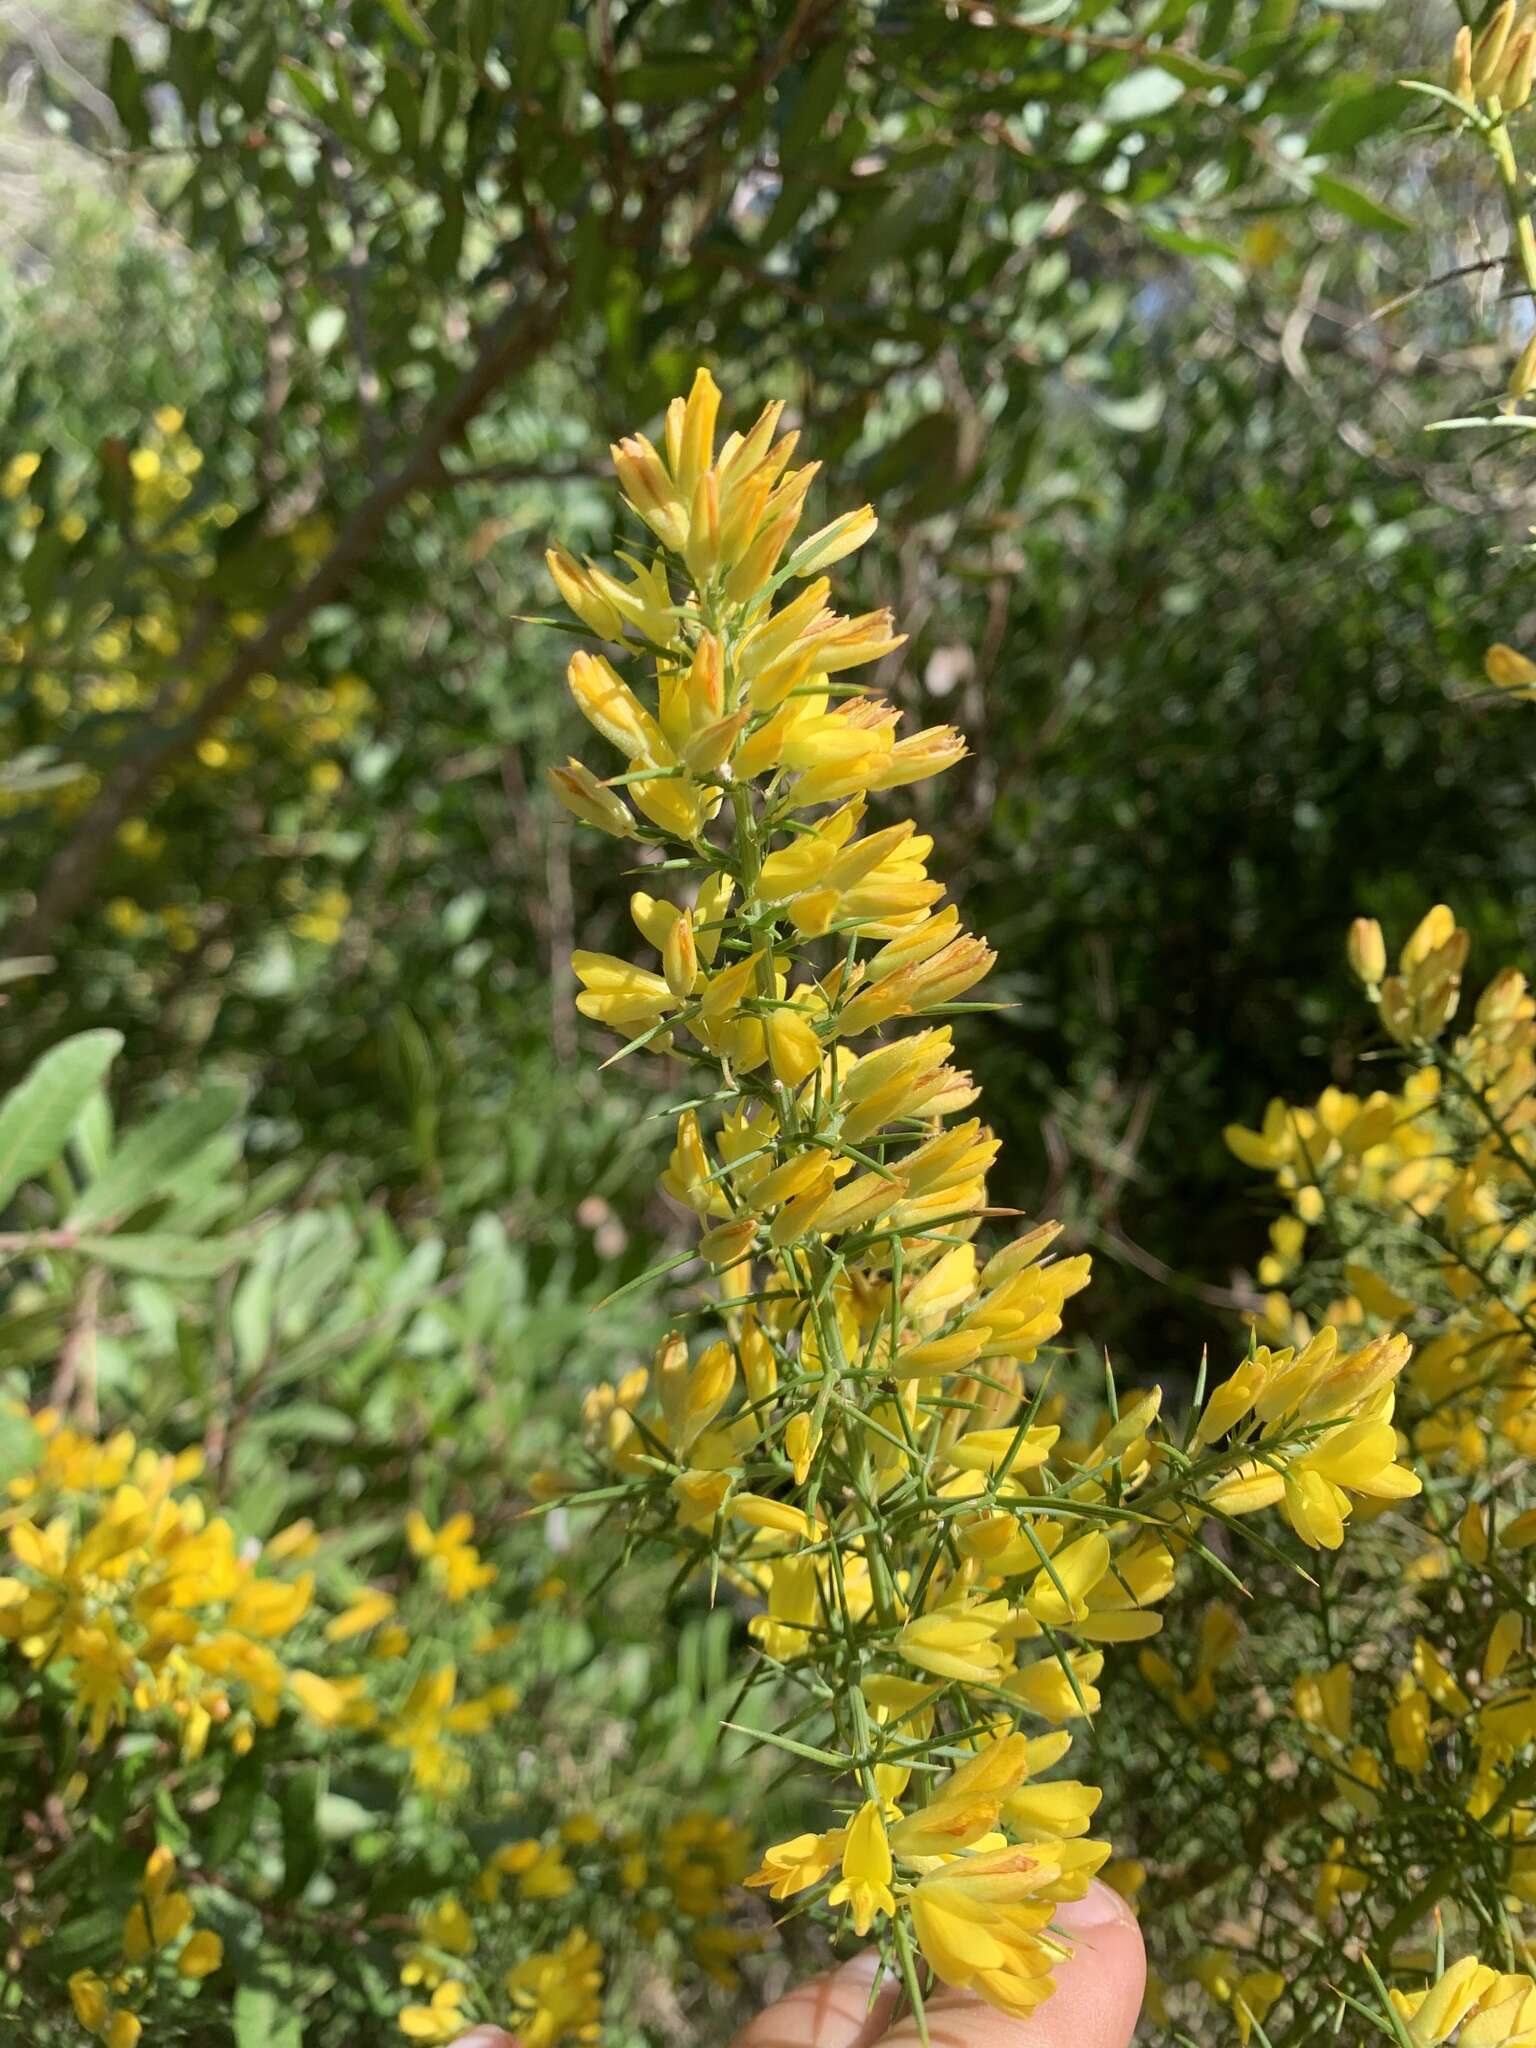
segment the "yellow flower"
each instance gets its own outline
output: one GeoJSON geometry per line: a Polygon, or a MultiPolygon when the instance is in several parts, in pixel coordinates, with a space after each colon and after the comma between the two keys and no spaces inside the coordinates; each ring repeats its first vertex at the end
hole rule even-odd
{"type": "Polygon", "coordinates": [[[180,1975],[191,1980],[199,1980],[214,1973],[221,1966],[223,1958],[223,1945],[219,1936],[211,1931],[199,1929],[191,1936],[177,1959],[177,1969],[180,1975]]]}
{"type": "Polygon", "coordinates": [[[892,1914],[896,1907],[890,1888],[893,1863],[879,1804],[870,1799],[861,1808],[847,1829],[841,1857],[841,1876],[828,1895],[829,1905],[849,1904],[856,1934],[866,1936],[877,1913],[892,1914]]]}
{"type": "Polygon", "coordinates": [[[531,1955],[507,1973],[506,1988],[511,2004],[510,2022],[523,2048],[555,2048],[572,2041],[597,2041],[600,2037],[602,1959],[599,1947],[584,1930],[573,1930],[558,1950],[531,1955]]]}
{"type": "Polygon", "coordinates": [[[783,1899],[820,1882],[841,1861],[847,1838],[847,1829],[839,1829],[823,1834],[805,1833],[774,1846],[766,1851],[759,1869],[743,1881],[750,1887],[766,1887],[771,1898],[783,1899]]]}
{"type": "Polygon", "coordinates": [[[429,2005],[412,2004],[404,2008],[399,2017],[400,2030],[412,2041],[435,2044],[452,2042],[463,2030],[468,2016],[463,2010],[467,1989],[457,1980],[448,1980],[436,1986],[429,2005]]]}
{"type": "Polygon", "coordinates": [[[77,2018],[89,2032],[100,2033],[108,2017],[109,2005],[106,1985],[96,1973],[88,1970],[78,1970],[68,1979],[68,1989],[77,2018]]]}
{"type": "Polygon", "coordinates": [[[365,1588],[355,1596],[349,1606],[331,1620],[324,1631],[328,1641],[339,1642],[373,1629],[392,1615],[396,1604],[392,1596],[377,1588],[365,1588]]]}
{"type": "Polygon", "coordinates": [[[1064,1895],[1059,1858],[1023,1848],[1009,1847],[961,1858],[923,1877],[910,1896],[913,1925],[924,1956],[942,1982],[956,1988],[973,1988],[1006,2013],[1025,2017],[1050,1993],[1053,1952],[1040,1937],[1052,1917],[1052,1898],[1064,1895]]]}
{"type": "Polygon", "coordinates": [[[413,1553],[425,1561],[434,1580],[451,1602],[457,1603],[494,1582],[495,1567],[482,1561],[477,1549],[470,1541],[474,1526],[471,1516],[461,1513],[454,1515],[435,1533],[419,1511],[412,1510],[405,1521],[407,1540],[413,1553]]]}

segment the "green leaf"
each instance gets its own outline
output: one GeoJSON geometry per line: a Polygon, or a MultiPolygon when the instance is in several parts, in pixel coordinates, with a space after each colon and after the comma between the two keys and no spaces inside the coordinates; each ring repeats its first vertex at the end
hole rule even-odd
{"type": "Polygon", "coordinates": [[[0,1207],[4,1206],[22,1183],[49,1168],[61,1155],[75,1120],[121,1048],[121,1033],[103,1028],[70,1038],[41,1056],[18,1087],[0,1103],[0,1207]]]}
{"type": "Polygon", "coordinates": [[[233,1082],[215,1082],[168,1105],[141,1127],[129,1133],[71,1210],[66,1225],[76,1229],[89,1228],[117,1215],[128,1215],[163,1190],[163,1179],[181,1171],[208,1140],[225,1127],[238,1112],[244,1100],[244,1088],[233,1082]]]}
{"type": "Polygon", "coordinates": [[[1313,179],[1313,192],[1317,200],[1358,225],[1372,230],[1395,233],[1410,229],[1412,222],[1351,181],[1324,172],[1313,179]]]}
{"type": "Polygon", "coordinates": [[[1131,71],[1109,88],[1098,107],[1099,118],[1110,125],[1124,125],[1148,119],[1167,111],[1182,98],[1185,90],[1184,83],[1159,65],[1142,67],[1131,71]]]}
{"type": "Polygon", "coordinates": [[[323,1848],[319,1814],[326,1787],[324,1769],[316,1763],[301,1765],[283,1780],[278,1793],[282,1827],[284,1874],[279,1896],[292,1899],[300,1896],[319,1867],[323,1848]]]}
{"type": "Polygon", "coordinates": [[[1158,50],[1156,66],[1191,87],[1241,85],[1246,83],[1244,73],[1236,69],[1179,51],[1158,50]]]}
{"type": "Polygon", "coordinates": [[[796,1741],[779,1733],[765,1729],[756,1729],[727,1719],[720,1724],[723,1729],[741,1734],[756,1743],[763,1743],[804,1760],[841,1771],[849,1768],[851,1760],[833,1752],[796,1741]]]}
{"type": "Polygon", "coordinates": [[[213,1810],[206,1845],[205,1859],[210,1868],[218,1868],[248,1836],[266,1783],[266,1767],[257,1754],[250,1754],[235,1763],[226,1776],[217,1805],[213,1810]]]}
{"type": "Polygon", "coordinates": [[[1395,124],[1413,103],[1414,96],[1404,87],[1394,83],[1341,98],[1326,109],[1315,125],[1309,140],[1309,153],[1323,155],[1351,150],[1370,137],[1395,124]]]}
{"type": "Polygon", "coordinates": [[[247,1254],[247,1245],[235,1239],[202,1239],[165,1233],[112,1236],[85,1235],[76,1240],[75,1250],[117,1269],[146,1277],[173,1280],[192,1280],[213,1278],[247,1254]]]}
{"type": "Polygon", "coordinates": [[[109,96],[131,144],[137,148],[146,147],[150,140],[150,121],[140,73],[131,48],[122,36],[114,35],[111,40],[107,79],[109,96]]]}
{"type": "Polygon", "coordinates": [[[379,0],[385,11],[400,30],[419,47],[424,49],[432,47],[433,39],[428,27],[409,0],[379,0]]]}
{"type": "Polygon", "coordinates": [[[302,2048],[303,2024],[301,2016],[291,2010],[291,2000],[274,1988],[259,1984],[244,1983],[236,1988],[233,2004],[233,2027],[235,2048],[302,2048]]]}
{"type": "Polygon", "coordinates": [[[41,1440],[29,1414],[18,1407],[0,1407],[0,1483],[6,1482],[32,1467],[36,1461],[41,1440]]]}

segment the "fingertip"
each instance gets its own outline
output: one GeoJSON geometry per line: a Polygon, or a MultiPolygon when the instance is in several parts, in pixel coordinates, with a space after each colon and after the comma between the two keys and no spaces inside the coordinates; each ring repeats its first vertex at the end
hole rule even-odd
{"type": "Polygon", "coordinates": [[[1094,1880],[1083,1899],[1064,1903],[1057,1911],[1055,1926],[1071,1942],[1072,1957],[1057,1970],[1057,1991],[1017,2036],[1020,2048],[1128,2048],[1142,2007],[1146,1978],[1146,1956],[1140,1928],[1130,1904],[1108,1886],[1094,1880]]]}
{"type": "Polygon", "coordinates": [[[456,2039],[450,2048],[521,2048],[517,2037],[496,2026],[484,2025],[475,2028],[456,2039]]]}
{"type": "Polygon", "coordinates": [[[736,2038],[731,2048],[870,2048],[882,2038],[896,2001],[896,1985],[890,1978],[880,1981],[882,1965],[878,1950],[866,1950],[840,1966],[792,1990],[748,2025],[736,2038]]]}

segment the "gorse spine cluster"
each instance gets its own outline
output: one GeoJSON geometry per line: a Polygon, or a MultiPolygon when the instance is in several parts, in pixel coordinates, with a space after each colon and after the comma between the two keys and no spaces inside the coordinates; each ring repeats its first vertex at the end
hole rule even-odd
{"type": "Polygon", "coordinates": [[[953,1018],[994,962],[926,871],[932,841],[912,823],[867,820],[870,795],[937,775],[966,751],[949,726],[900,737],[896,709],[851,673],[901,646],[889,613],[837,614],[825,572],[875,531],[867,505],[792,545],[816,466],[790,468],[796,436],[778,438],[780,404],[715,448],[718,390],[705,370],[667,412],[663,449],[636,434],[613,450],[621,487],[653,543],[615,573],[552,550],[549,567],[567,604],[618,659],[655,664],[645,699],[605,653],[577,652],[567,673],[576,704],[623,764],[602,776],[575,759],[551,778],[559,799],[588,824],[648,846],[659,893],[632,897],[633,918],[657,965],[578,952],[579,1009],[636,1048],[674,1052],[697,1073],[661,1185],[698,1218],[701,1275],[652,1361],[588,1399],[587,1439],[597,1476],[549,1475],[549,1487],[606,1504],[755,1606],[756,1677],[780,1688],[782,1725],[762,1737],[824,1774],[829,1824],[769,1848],[751,1881],[779,1900],[810,1893],[879,1942],[917,2010],[933,1977],[1023,2015],[1050,1993],[1056,1903],[1080,1894],[1110,1851],[1087,1836],[1098,1792],[1052,1773],[1095,1705],[1105,1646],[1156,1634],[1159,1603],[1206,1516],[1283,1504],[1306,1543],[1337,1545],[1355,1496],[1395,1499],[1417,1485],[1396,1463],[1392,1386],[1407,1349],[1388,1340],[1343,1357],[1330,1330],[1299,1350],[1257,1351],[1181,1443],[1161,1431],[1155,1391],[1113,1410],[1094,1442],[1068,1444],[1040,1357],[1089,1274],[1086,1257],[1053,1258],[1057,1225],[1037,1226],[988,1256],[976,1249],[997,1142],[971,1111],[978,1090],[953,1060],[953,1018]]]}

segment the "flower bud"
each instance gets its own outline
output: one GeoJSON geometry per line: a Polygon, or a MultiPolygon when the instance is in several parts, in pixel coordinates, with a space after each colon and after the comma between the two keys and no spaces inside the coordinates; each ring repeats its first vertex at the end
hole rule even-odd
{"type": "Polygon", "coordinates": [[[1515,0],[1504,0],[1477,41],[1472,52],[1471,73],[1474,92],[1478,97],[1484,97],[1496,90],[1503,74],[1503,62],[1516,12],[1515,0]]]}
{"type": "Polygon", "coordinates": [[[1528,691],[1536,683],[1536,664],[1513,648],[1503,643],[1496,643],[1487,650],[1484,665],[1487,678],[1500,689],[1528,691]]]}
{"type": "Polygon", "coordinates": [[[1516,111],[1524,107],[1530,99],[1536,76],[1536,28],[1527,28],[1516,40],[1508,56],[1500,99],[1506,112],[1516,111]]]}
{"type": "Polygon", "coordinates": [[[1369,990],[1379,986],[1386,973],[1387,958],[1383,935],[1378,920],[1358,916],[1351,925],[1348,940],[1348,958],[1351,970],[1369,990]]]}
{"type": "MultiPolygon", "coordinates": [[[[1518,358],[1511,372],[1507,389],[1508,398],[1517,403],[1528,395],[1536,384],[1536,333],[1532,334],[1518,358]]],[[[1528,49],[1536,57],[1536,36],[1528,38],[1528,49]]],[[[1529,97],[1529,82],[1526,89],[1529,97]]]]}
{"type": "Polygon", "coordinates": [[[581,821],[620,838],[633,835],[636,829],[632,813],[617,795],[598,781],[582,763],[572,757],[564,768],[554,767],[548,770],[549,785],[563,806],[581,821]]]}
{"type": "Polygon", "coordinates": [[[1471,100],[1474,96],[1472,77],[1472,34],[1469,26],[1463,25],[1458,31],[1455,39],[1451,72],[1451,89],[1456,96],[1465,100],[1471,100]]]}
{"type": "Polygon", "coordinates": [[[695,947],[692,914],[684,910],[674,921],[665,937],[662,948],[663,971],[669,987],[679,1003],[685,1002],[692,993],[698,974],[698,959],[695,947]]]}

